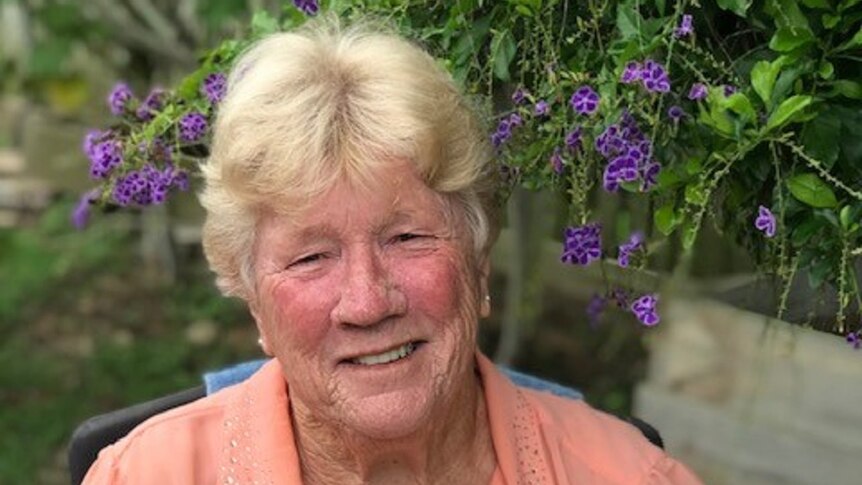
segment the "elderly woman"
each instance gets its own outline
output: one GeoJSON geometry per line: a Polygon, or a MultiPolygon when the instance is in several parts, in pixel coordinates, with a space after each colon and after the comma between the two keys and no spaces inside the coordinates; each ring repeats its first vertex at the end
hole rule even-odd
{"type": "Polygon", "coordinates": [[[579,402],[517,387],[477,350],[477,324],[491,309],[488,293],[489,251],[499,230],[494,211],[494,172],[486,135],[448,75],[424,51],[396,36],[362,28],[343,29],[331,21],[314,21],[299,31],[274,35],[258,43],[236,63],[215,127],[212,154],[203,171],[206,185],[201,197],[207,212],[203,247],[224,293],[245,299],[258,327],[262,349],[273,358],[247,381],[149,420],[100,454],[85,483],[182,484],[440,484],[684,484],[699,483],[686,468],[646,441],[636,428],[579,402]]]}

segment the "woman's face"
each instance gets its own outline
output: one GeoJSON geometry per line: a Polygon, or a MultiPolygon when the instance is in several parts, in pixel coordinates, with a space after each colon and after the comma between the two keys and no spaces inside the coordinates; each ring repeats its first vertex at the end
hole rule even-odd
{"type": "Polygon", "coordinates": [[[377,438],[398,438],[420,429],[437,411],[451,403],[455,391],[472,379],[477,319],[489,312],[486,296],[487,262],[471,263],[472,243],[462,222],[447,216],[443,201],[416,176],[409,164],[402,163],[381,173],[375,187],[366,191],[341,182],[314,202],[297,219],[267,214],[260,219],[254,254],[257,293],[250,305],[264,340],[265,348],[280,360],[288,383],[292,404],[324,422],[377,438]]]}

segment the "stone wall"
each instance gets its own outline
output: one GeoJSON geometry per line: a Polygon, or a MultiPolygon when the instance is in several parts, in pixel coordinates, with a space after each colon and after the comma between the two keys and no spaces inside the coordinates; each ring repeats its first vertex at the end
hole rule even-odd
{"type": "Polygon", "coordinates": [[[637,389],[635,414],[651,423],[661,431],[670,452],[691,466],[708,484],[788,485],[817,484],[838,485],[860,483],[859,462],[862,448],[862,352],[853,350],[842,338],[788,324],[713,301],[676,299],[668,302],[663,314],[665,318],[652,340],[649,378],[637,389]]]}

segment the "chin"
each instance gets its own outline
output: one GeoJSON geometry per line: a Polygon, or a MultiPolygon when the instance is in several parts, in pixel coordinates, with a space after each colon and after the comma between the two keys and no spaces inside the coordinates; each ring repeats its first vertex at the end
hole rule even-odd
{"type": "Polygon", "coordinates": [[[395,390],[381,394],[350,399],[346,401],[344,425],[352,431],[372,439],[389,440],[404,438],[418,431],[429,424],[432,414],[432,390],[429,386],[424,388],[418,387],[400,390],[395,390]]]}

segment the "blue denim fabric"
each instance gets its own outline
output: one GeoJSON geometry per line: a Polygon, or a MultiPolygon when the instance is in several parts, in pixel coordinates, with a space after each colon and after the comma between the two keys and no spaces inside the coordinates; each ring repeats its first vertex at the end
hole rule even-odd
{"type": "MultiPolygon", "coordinates": [[[[208,396],[224,388],[243,381],[257,371],[268,360],[262,359],[247,362],[204,374],[203,378],[208,396]]],[[[533,376],[509,369],[501,366],[500,370],[517,386],[551,393],[558,396],[578,400],[583,398],[582,393],[577,390],[533,376]]]]}

